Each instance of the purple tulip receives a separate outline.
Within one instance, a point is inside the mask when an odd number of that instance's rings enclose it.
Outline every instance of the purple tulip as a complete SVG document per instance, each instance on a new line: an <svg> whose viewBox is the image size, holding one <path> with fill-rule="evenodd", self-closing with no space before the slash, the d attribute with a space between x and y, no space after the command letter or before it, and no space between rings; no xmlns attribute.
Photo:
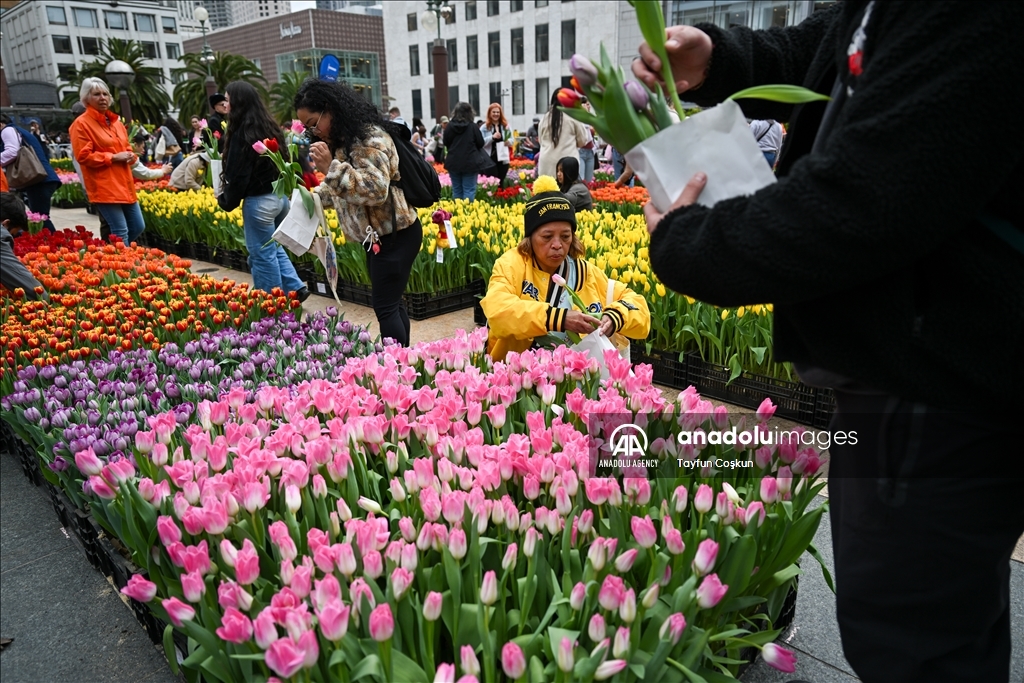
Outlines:
<svg viewBox="0 0 1024 683"><path fill-rule="evenodd" d="M648 108L649 102L649 97L647 92L638 82L632 81L627 81L624 86L631 102L635 108L642 111Z"/></svg>
<svg viewBox="0 0 1024 683"><path fill-rule="evenodd" d="M595 66L589 59L582 55L578 54L574 54L570 59L569 67L580 86L588 87L596 83L598 78L598 72Z"/></svg>

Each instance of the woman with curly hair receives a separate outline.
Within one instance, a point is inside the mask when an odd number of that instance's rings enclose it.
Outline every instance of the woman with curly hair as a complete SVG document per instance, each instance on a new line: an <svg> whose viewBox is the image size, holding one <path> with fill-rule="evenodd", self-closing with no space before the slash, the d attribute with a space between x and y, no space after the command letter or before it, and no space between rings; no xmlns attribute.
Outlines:
<svg viewBox="0 0 1024 683"><path fill-rule="evenodd" d="M346 85L310 78L303 83L293 101L298 117L317 140L310 147L310 157L317 170L325 174L324 180L316 189L325 207L334 207L346 238L367 246L367 264L372 290L372 302L382 336L391 338L404 345L410 344L410 323L403 296L413 264L422 244L422 228L415 209L409 206L401 188L393 184L400 180L398 153L391 135L408 134L408 128L385 121L375 106Z"/></svg>
<svg viewBox="0 0 1024 683"><path fill-rule="evenodd" d="M295 291L300 302L309 297L309 291L300 279L287 253L281 245L272 241L272 236L289 211L290 201L273 192L273 184L280 174L273 161L253 148L254 143L269 139L275 141L286 159L288 154L280 129L253 86L240 80L227 85L225 96L230 105L227 133L225 137L222 178L223 193L217 199L222 210L230 211L242 204L244 235L255 288L269 292L276 287L288 292Z"/></svg>

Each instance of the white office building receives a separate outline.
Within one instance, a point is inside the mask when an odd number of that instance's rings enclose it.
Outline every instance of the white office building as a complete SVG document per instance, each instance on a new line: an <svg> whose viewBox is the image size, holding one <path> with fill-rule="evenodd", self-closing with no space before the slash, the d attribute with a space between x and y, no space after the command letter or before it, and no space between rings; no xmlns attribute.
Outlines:
<svg viewBox="0 0 1024 683"><path fill-rule="evenodd" d="M628 63L640 42L634 11L626 1L577 2L506 0L449 0L455 11L449 21L440 20L440 32L448 51L449 107L462 100L470 103L480 116L491 102L501 102L511 127L523 131L530 126L533 118L546 112L553 92L569 81L568 59L576 52L597 58L602 41L612 60ZM384 31L388 65L388 93L407 121L419 116L426 124L441 115L434 110L431 50L438 31L427 31L421 22L426 3L418 1L391 1L383 3Z"/></svg>
<svg viewBox="0 0 1024 683"><path fill-rule="evenodd" d="M230 16L230 26L236 26L267 18L291 13L291 0L232 0L228 3Z"/></svg>
<svg viewBox="0 0 1024 683"><path fill-rule="evenodd" d="M0 15L3 37L2 45L3 63L8 83L12 85L21 81L32 81L57 85L62 96L67 79L86 62L93 61L100 50L100 40L113 37L139 41L152 63L163 71L165 79L164 87L173 98L172 69L181 67L182 43L191 34L181 34L177 3L170 0L122 0L116 3L81 0L32 0L21 2Z"/></svg>

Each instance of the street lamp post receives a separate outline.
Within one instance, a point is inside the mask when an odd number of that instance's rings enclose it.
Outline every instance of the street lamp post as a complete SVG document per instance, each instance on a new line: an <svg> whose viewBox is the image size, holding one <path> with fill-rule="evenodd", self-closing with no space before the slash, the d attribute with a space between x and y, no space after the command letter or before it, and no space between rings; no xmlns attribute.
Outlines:
<svg viewBox="0 0 1024 683"><path fill-rule="evenodd" d="M448 0L427 0L428 8L421 17L421 22L426 30L431 30L436 24L437 34L431 53L431 57L433 61L434 87L434 95L436 122L440 123L440 117L445 115L449 112L448 89L448 75L447 52L445 44L441 38L440 27L440 22L442 18L446 20L453 14L454 8L448 4Z"/></svg>
<svg viewBox="0 0 1024 683"><path fill-rule="evenodd" d="M107 82L119 91L119 99L121 114L127 123L131 124L132 118L128 93L128 89L134 81L136 74L129 64L120 60L112 60L105 68L105 74Z"/></svg>
<svg viewBox="0 0 1024 683"><path fill-rule="evenodd" d="M208 106L212 115L213 109L209 102L210 97L215 93L217 88L216 83L212 75L212 64L215 58L211 48L208 43L206 35L207 30L206 23L209 18L208 10L201 6L195 9L194 14L195 19L200 22L203 39L203 50L200 59L200 63L205 64L207 72L205 83L205 89Z"/></svg>

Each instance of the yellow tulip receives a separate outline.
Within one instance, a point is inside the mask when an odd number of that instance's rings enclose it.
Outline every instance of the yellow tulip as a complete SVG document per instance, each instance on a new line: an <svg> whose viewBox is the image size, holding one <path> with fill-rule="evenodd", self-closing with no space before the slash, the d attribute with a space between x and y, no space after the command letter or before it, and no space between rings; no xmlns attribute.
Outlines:
<svg viewBox="0 0 1024 683"><path fill-rule="evenodd" d="M736 314L736 315L739 319L743 317L745 313L745 308L741 306L737 309Z"/></svg>
<svg viewBox="0 0 1024 683"><path fill-rule="evenodd" d="M727 309L723 309L721 315L721 320L724 320L723 321L727 319L729 315L729 311Z"/></svg>
<svg viewBox="0 0 1024 683"><path fill-rule="evenodd" d="M655 288L657 293L659 297L666 297L666 288L661 282L657 283Z"/></svg>

